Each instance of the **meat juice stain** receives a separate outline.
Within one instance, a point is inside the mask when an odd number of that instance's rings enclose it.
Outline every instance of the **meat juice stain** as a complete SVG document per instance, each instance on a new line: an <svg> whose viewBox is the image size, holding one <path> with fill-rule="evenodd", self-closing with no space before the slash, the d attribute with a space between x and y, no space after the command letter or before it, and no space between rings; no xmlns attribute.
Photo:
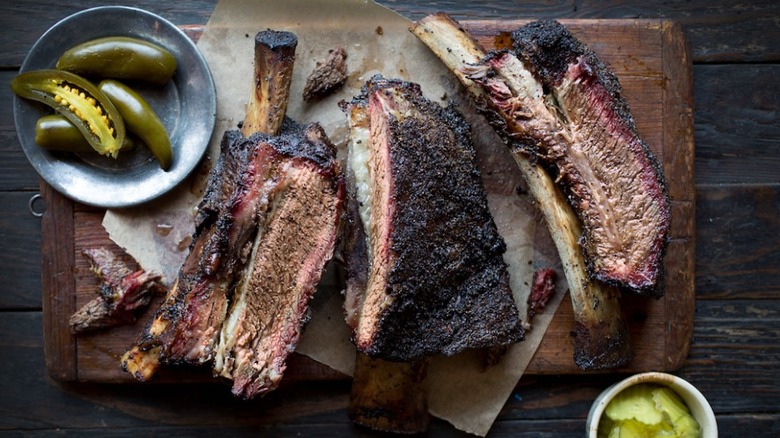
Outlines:
<svg viewBox="0 0 780 438"><path fill-rule="evenodd" d="M512 42L511 33L507 31L502 31L495 35L493 39L493 43L495 50L505 50L503 49L512 50Z"/></svg>
<svg viewBox="0 0 780 438"><path fill-rule="evenodd" d="M159 235L164 237L169 235L173 228L174 227L170 224L165 223L161 224L158 224L155 229L155 232Z"/></svg>
<svg viewBox="0 0 780 438"><path fill-rule="evenodd" d="M383 52L380 42L384 33L382 26L377 26L374 32L376 36L372 38L367 38L359 43L355 43L349 55L361 60L358 68L353 71L351 68L348 73L347 86L352 88L359 89L363 86L368 79L376 73L383 71L385 67L385 58L389 55ZM405 65L400 65L400 68L405 70ZM395 48L391 49L394 53Z"/></svg>
<svg viewBox="0 0 780 438"><path fill-rule="evenodd" d="M184 251L188 249L192 241L192 237L190 236L186 236L178 243L177 248L178 251Z"/></svg>

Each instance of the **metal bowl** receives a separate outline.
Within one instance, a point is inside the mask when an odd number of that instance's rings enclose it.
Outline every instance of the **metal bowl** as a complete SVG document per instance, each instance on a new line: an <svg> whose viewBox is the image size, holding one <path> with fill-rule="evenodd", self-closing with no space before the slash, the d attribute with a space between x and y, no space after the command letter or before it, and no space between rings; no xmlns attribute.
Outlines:
<svg viewBox="0 0 780 438"><path fill-rule="evenodd" d="M61 20L42 35L32 48L21 66L21 72L53 68L61 54L73 46L92 39L109 36L129 36L149 41L168 49L177 58L177 70L171 81L163 87L128 83L147 100L164 123L171 139L173 150L173 161L169 171L163 171L149 151L143 146L121 152L117 160L90 153L76 154L43 150L35 142L35 124L39 117L52 112L47 106L14 96L14 118L18 137L25 153L34 168L44 180L62 194L80 203L107 208L126 207L145 203L171 190L194 170L206 152L215 123L216 113L216 91L208 65L191 39L175 25L159 16L137 8L116 6L107 6L84 10Z"/></svg>

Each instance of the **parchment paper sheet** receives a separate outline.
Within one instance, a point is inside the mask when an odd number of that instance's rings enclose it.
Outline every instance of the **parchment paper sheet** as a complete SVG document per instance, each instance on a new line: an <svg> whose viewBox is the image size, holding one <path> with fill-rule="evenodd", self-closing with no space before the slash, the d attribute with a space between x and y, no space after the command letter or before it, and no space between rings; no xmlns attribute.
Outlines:
<svg viewBox="0 0 780 438"><path fill-rule="evenodd" d="M268 28L293 31L299 38L288 115L300 122L319 121L335 144L343 149L347 131L346 118L337 105L338 101L351 98L374 73L420 83L426 98L443 103L461 100L455 81L437 59L408 30L410 21L374 3L358 0L288 0L274 1L220 0L198 44L210 67L217 87L217 122L208 153L215 159L223 132L243 120L245 106L252 89L254 34ZM428 377L430 412L464 431L485 436L533 355L563 295L565 280L559 280L558 292L543 314L537 315L525 340L512 347L499 364L485 370L478 355L466 353L450 358L433 358ZM554 264L558 260L547 260L533 248L538 227L544 227L528 197L517 190L522 183L509 152L464 101L459 107L473 126L475 143L491 210L508 247L505 259L509 265L513 292L522 314L526 314L526 303L534 267ZM192 228L192 214L198 200L197 188L203 185L197 181L188 183L154 204L134 209L106 212L103 224L112 238L146 269L162 272L168 282L174 278L182 261ZM333 276L327 275L312 305L313 315L297 350L346 374L352 374L355 353L342 313L342 299ZM349 80L339 92L317 103L303 103L301 95L306 78L320 59L337 46L345 47L348 55ZM203 179L202 173L192 179Z"/></svg>

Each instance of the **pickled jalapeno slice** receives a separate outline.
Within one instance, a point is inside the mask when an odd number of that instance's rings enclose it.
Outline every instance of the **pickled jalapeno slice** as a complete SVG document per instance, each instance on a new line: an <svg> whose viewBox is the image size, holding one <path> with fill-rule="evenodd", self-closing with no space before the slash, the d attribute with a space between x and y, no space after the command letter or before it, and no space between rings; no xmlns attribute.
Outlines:
<svg viewBox="0 0 780 438"><path fill-rule="evenodd" d="M93 148L100 154L116 158L125 140L125 125L118 111L108 98L94 85L84 78L70 72L57 70L38 70L19 74L11 81L11 88L19 96L46 104L65 117L75 125Z"/></svg>
<svg viewBox="0 0 780 438"><path fill-rule="evenodd" d="M118 110L124 121L128 131L132 133L146 145L158 161L163 170L168 170L172 161L172 148L169 136L163 123L146 100L131 88L115 80L105 80L99 83L99 90L107 96Z"/></svg>
<svg viewBox="0 0 780 438"><path fill-rule="evenodd" d="M116 36L100 38L88 41L78 45L66 51L59 59L56 65L57 69L70 71L84 76L142 81L160 85L164 84L171 79L177 67L176 58L167 50L155 44L137 38Z"/></svg>
<svg viewBox="0 0 780 438"><path fill-rule="evenodd" d="M95 151L78 128L65 117L59 114L53 114L40 117L36 123L35 136L36 143L41 147L47 150L80 153L95 153ZM121 149L123 151L132 149L134 145L133 139L126 135L124 143Z"/></svg>

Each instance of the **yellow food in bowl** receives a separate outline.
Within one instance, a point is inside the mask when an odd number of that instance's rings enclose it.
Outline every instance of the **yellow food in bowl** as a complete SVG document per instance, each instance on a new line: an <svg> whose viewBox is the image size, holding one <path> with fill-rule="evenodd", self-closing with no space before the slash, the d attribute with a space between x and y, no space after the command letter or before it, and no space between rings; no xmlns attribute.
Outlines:
<svg viewBox="0 0 780 438"><path fill-rule="evenodd" d="M662 385L647 383L642 383L627 388L616 395L607 405L599 423L598 432L598 438L622 438L665 437L698 438L702 436L701 428L682 399L670 388Z"/></svg>

